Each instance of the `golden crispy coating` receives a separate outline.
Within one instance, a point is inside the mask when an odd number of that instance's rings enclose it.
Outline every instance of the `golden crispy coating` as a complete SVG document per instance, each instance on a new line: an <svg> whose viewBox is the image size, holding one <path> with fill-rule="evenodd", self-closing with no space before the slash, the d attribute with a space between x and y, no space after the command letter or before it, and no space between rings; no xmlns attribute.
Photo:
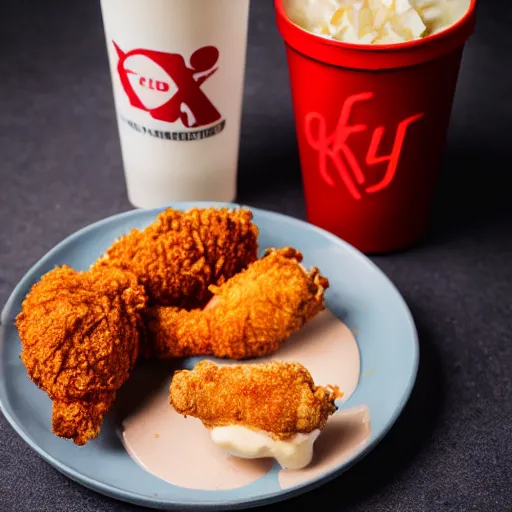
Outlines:
<svg viewBox="0 0 512 512"><path fill-rule="evenodd" d="M170 403L179 414L199 418L208 429L223 426L240 425L259 431L265 431L277 439L287 439L298 433L306 434L324 427L330 415L336 411L335 400L337 396L333 389L316 386L308 370L299 363L271 362L264 364L253 364L226 366L220 367L209 361L200 361L192 371L184 370L175 373L170 388Z"/></svg>
<svg viewBox="0 0 512 512"><path fill-rule="evenodd" d="M194 208L184 212L168 209L159 214L155 222L142 231L134 230L113 244L103 257L97 262L95 266L113 266L134 272L146 289L151 303L190 309L204 306L212 296L207 287L212 284L220 285L240 271L257 258L257 245L258 229L252 222L252 213L245 209L230 210L226 208L218 209L211 208L205 209Z"/></svg>
<svg viewBox="0 0 512 512"><path fill-rule="evenodd" d="M197 355L213 355L224 358L241 359L264 356L275 352L284 341L324 308L324 290L330 285L315 267L309 273L300 265L302 254L291 247L278 250L269 250L263 258L253 263L244 271L236 275L220 287L210 287L216 296L205 310L186 311L175 308L156 307L147 311L147 356L161 359Z"/></svg>
<svg viewBox="0 0 512 512"><path fill-rule="evenodd" d="M135 275L113 268L106 268L85 272L78 272L63 265L48 272L34 285L22 304L22 310L16 321L22 345L21 357L29 376L37 386L46 392L53 401L52 423L53 431L58 436L71 439L78 445L82 445L99 434L103 417L115 399L116 393L129 376L138 356L141 325L140 311L145 307L146 299L144 288L137 282Z"/></svg>

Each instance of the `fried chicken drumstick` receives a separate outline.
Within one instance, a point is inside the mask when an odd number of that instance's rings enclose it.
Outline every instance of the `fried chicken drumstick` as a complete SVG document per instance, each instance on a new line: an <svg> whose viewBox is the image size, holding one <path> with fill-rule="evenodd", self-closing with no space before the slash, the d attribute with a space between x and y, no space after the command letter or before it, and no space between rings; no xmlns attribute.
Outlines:
<svg viewBox="0 0 512 512"><path fill-rule="evenodd" d="M220 367L209 361L200 361L192 371L184 370L175 372L170 388L170 403L179 414L198 418L208 428L238 425L265 432L279 440L286 440L299 433L306 434L324 427L328 419L336 410L335 401L340 395L332 388L316 386L308 370L299 363L272 362L261 364L229 365Z"/></svg>
<svg viewBox="0 0 512 512"><path fill-rule="evenodd" d="M324 291L329 285L328 280L321 276L317 268L307 271L301 266L302 254L291 247L278 250L271 249L260 259L219 287L209 287L214 294L211 304L203 310L186 311L176 308L155 307L147 311L147 357L170 358L203 355L212 355L223 358L242 359L265 356L275 352L284 341L324 308Z"/></svg>
<svg viewBox="0 0 512 512"><path fill-rule="evenodd" d="M142 231L135 229L112 245L103 257L96 263L94 267L115 267L133 272L145 287L151 304L170 306L190 309L204 306L212 296L208 289L209 285L220 285L245 268L257 258L257 245L258 230L252 221L252 213L245 209L209 208L205 209L195 208L182 212L171 208L160 213L155 221Z"/></svg>
<svg viewBox="0 0 512 512"><path fill-rule="evenodd" d="M22 311L17 317L16 322L22 345L21 358L32 381L53 400L52 429L57 436L74 440L75 444L82 445L99 434L104 415L110 408L119 389L129 376L139 354L139 342L141 327L140 313L146 303L145 291L133 274L113 268L107 268L85 272L78 272L66 266L55 268L46 274L34 285L22 304Z"/></svg>

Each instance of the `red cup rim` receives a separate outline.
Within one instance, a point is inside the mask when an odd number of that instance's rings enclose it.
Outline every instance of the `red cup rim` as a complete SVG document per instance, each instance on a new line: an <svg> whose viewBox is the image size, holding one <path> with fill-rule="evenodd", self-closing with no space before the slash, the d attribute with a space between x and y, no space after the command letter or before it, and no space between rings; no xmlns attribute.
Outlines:
<svg viewBox="0 0 512 512"><path fill-rule="evenodd" d="M366 60L359 65L349 57L348 67L366 69L391 68L414 64L438 56L463 45L472 32L474 27L476 0L470 0L469 7L463 16L455 23L437 33L415 40L392 44L364 44L348 43L320 36L304 29L293 22L288 16L283 5L284 0L274 0L278 26L287 44L294 48L298 51L318 60L325 61L320 55L325 53L327 63L338 65L344 65L336 61L347 59L334 57L335 53L340 54L358 53L358 58ZM397 55L408 52L409 53L418 52L418 56L414 58L401 58ZM383 59L388 58L393 53L396 58L383 63Z"/></svg>

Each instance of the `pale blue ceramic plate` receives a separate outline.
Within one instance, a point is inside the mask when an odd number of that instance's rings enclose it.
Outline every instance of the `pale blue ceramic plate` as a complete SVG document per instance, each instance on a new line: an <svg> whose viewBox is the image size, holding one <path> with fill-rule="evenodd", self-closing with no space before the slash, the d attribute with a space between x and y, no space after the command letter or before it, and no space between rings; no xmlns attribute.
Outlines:
<svg viewBox="0 0 512 512"><path fill-rule="evenodd" d="M352 329L357 329L357 339L362 357L361 379L355 392L342 408L367 405L371 415L371 436L367 445L336 469L300 486L281 491L277 479L277 466L263 478L245 487L230 491L197 491L174 486L146 472L129 457L116 434L115 421L107 421L99 438L80 448L65 440L58 438L51 433L51 400L29 380L19 357L20 341L13 322L30 287L55 265L66 264L78 270L85 269L120 235L135 227L141 228L153 221L158 211L135 210L111 217L80 230L59 244L31 268L15 289L2 312L0 338L0 407L6 418L23 439L45 460L72 479L103 494L140 505L164 509L200 508L213 510L251 507L285 499L311 489L339 475L376 446L399 416L411 392L416 376L419 353L416 330L410 312L396 288L372 262L345 242L326 232L301 221L271 212L253 209L255 223L260 227L260 248L294 246L303 252L305 266L318 266L331 283L326 295L328 307ZM223 206L217 203L179 203L170 205L182 209L198 206Z"/></svg>

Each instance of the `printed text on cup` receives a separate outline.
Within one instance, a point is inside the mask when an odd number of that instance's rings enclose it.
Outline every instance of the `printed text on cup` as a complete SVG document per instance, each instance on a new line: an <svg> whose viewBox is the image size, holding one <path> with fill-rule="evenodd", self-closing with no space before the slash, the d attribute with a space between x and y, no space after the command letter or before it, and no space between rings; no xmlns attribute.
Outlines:
<svg viewBox="0 0 512 512"><path fill-rule="evenodd" d="M305 131L306 139L310 146L318 152L318 159L319 171L322 178L328 185L334 187L336 183L327 171L329 161L333 165L342 181L353 198L358 200L362 198L361 188L366 194L372 194L386 189L392 182L395 177L397 169L408 128L411 124L423 117L425 113L419 113L406 118L398 124L391 153L387 155L379 155L379 150L386 129L383 125L374 129L368 149L365 162L367 166L372 166L387 162L387 167L383 177L378 183L365 187L366 178L359 161L350 146L348 138L353 134L364 132L369 129L366 124L350 124L350 117L355 104L359 102L368 101L375 97L373 92L365 92L348 96L343 105L336 128L332 134L327 134L327 123L325 118L322 114L315 112L307 114L305 118Z"/></svg>
<svg viewBox="0 0 512 512"><path fill-rule="evenodd" d="M131 106L147 112L153 119L171 124L181 121L184 128L200 128L213 125L221 120L221 114L201 87L218 70L219 50L213 46L202 47L191 54L189 66L182 55L138 48L125 52L113 41L118 58L117 69L121 85ZM222 131L225 123L224 119L221 130L212 130L206 135L213 135ZM181 138L173 138L170 140L186 140Z"/></svg>

